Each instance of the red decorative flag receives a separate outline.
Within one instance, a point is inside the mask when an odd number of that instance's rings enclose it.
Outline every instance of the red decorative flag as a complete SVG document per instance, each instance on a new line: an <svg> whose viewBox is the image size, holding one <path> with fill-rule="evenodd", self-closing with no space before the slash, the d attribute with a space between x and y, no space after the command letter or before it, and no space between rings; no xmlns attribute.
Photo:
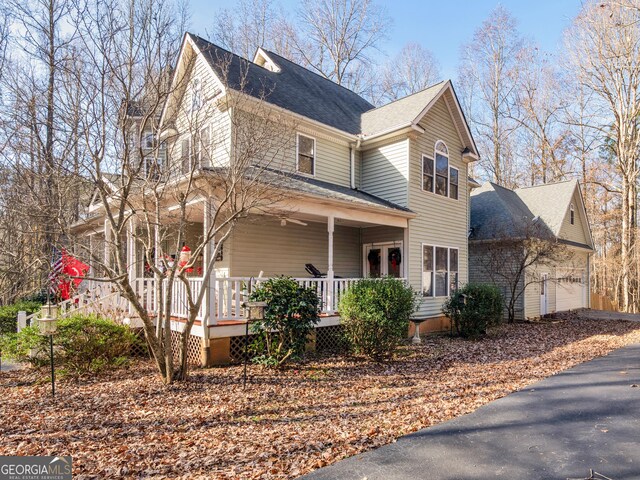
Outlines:
<svg viewBox="0 0 640 480"><path fill-rule="evenodd" d="M53 270L52 275L54 271L57 281L57 292L62 300L66 300L70 298L72 294L77 288L90 267L68 253L63 249L57 262L58 268Z"/></svg>

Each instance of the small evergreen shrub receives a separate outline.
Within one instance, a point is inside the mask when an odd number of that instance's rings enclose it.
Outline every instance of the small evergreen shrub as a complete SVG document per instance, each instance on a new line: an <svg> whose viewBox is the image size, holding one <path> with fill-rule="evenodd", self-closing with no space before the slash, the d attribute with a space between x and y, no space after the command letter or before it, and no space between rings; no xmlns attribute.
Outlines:
<svg viewBox="0 0 640 480"><path fill-rule="evenodd" d="M382 279L364 279L357 282L342 295L339 304L339 311L346 338L353 352L365 355L377 361L383 360L391 357L400 342L407 337L410 317L417 309L419 305L419 298L416 292L401 280L389 276Z"/></svg>
<svg viewBox="0 0 640 480"><path fill-rule="evenodd" d="M120 366L126 363L133 347L140 339L126 326L117 324L109 320L90 315L76 315L59 320L57 330L53 337L55 352L54 356L56 365L64 375L78 376ZM39 334L37 326L24 328L20 333L14 333L3 336L0 343L3 355L21 362L29 362L35 366L47 365L49 358L49 339Z"/></svg>
<svg viewBox="0 0 640 480"><path fill-rule="evenodd" d="M304 354L308 337L319 320L319 300L315 289L302 287L294 280L288 277L280 277L264 281L250 296L251 301L262 301L267 303L264 320L255 321L251 325L251 331L257 336L252 344L252 352L255 356L253 362L272 367L279 367L287 362L299 360Z"/></svg>
<svg viewBox="0 0 640 480"><path fill-rule="evenodd" d="M465 338L473 338L486 333L488 327L498 324L502 320L503 312L503 297L497 286L489 284L471 284L466 285L451 295L443 305L442 310L445 315L451 319L458 335Z"/></svg>
<svg viewBox="0 0 640 480"><path fill-rule="evenodd" d="M0 335L8 334L17 332L17 316L19 311L25 311L29 315L39 310L42 304L37 301L21 301L13 304L0 307Z"/></svg>

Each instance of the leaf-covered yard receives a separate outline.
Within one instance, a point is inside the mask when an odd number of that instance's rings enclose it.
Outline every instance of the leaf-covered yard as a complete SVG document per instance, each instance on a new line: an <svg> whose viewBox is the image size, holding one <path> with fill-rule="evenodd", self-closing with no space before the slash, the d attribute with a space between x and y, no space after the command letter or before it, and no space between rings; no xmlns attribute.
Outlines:
<svg viewBox="0 0 640 480"><path fill-rule="evenodd" d="M561 322L504 326L490 332L489 337L477 342L431 336L421 347L405 347L396 362L381 365L350 358L319 359L279 373L250 366L251 382L243 391L241 366L195 371L190 382L167 388L162 385L148 362L92 381L59 384L57 404L51 403L48 383L31 384L24 371L0 372L0 455L73 455L75 478L292 478L359 452L385 444L402 435L466 413L533 382L627 344L640 342L640 323L568 319Z"/></svg>

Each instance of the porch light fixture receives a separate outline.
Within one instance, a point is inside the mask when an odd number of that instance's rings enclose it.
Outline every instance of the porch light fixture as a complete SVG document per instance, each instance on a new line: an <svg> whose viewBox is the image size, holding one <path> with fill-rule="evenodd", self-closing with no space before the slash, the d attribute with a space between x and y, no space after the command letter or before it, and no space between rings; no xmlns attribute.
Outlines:
<svg viewBox="0 0 640 480"><path fill-rule="evenodd" d="M51 377L52 395L55 399L55 373L54 366L53 343L53 335L57 332L58 310L58 306L54 304L48 303L41 308L41 317L38 322L38 326L40 334L49 337L50 353Z"/></svg>
<svg viewBox="0 0 640 480"><path fill-rule="evenodd" d="M252 321L263 320L264 318L264 314L267 303L258 301L243 302L242 307L244 311L245 321L244 359L243 388L246 388L247 378L248 346L249 325Z"/></svg>

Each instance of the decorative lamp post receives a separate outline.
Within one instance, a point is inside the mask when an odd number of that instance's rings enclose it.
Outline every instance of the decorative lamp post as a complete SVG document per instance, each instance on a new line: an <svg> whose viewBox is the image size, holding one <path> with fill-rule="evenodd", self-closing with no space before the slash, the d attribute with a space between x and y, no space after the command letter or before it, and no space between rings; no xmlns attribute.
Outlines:
<svg viewBox="0 0 640 480"><path fill-rule="evenodd" d="M244 360L243 388L246 388L247 376L248 350L248 346L249 324L253 321L264 320L264 314L267 303L265 302L253 301L249 301L242 304L244 310L245 322Z"/></svg>
<svg viewBox="0 0 640 480"><path fill-rule="evenodd" d="M50 350L51 377L52 395L55 399L55 373L54 366L53 343L53 336L57 330L58 312L58 306L54 304L48 303L42 306L41 311L41 317L38 322L39 330L41 335L49 336Z"/></svg>

